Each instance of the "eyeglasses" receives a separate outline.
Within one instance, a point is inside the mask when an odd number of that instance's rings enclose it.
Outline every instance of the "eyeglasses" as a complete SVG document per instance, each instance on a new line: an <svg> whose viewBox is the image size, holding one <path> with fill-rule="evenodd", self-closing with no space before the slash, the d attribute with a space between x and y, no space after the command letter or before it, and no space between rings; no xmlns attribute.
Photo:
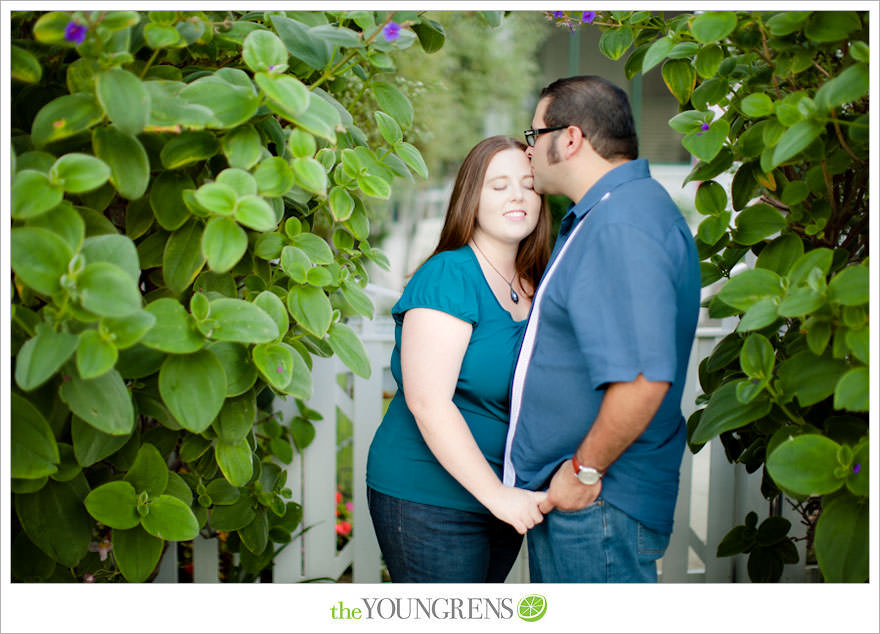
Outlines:
<svg viewBox="0 0 880 634"><path fill-rule="evenodd" d="M527 145L534 148L538 136L543 133L560 130L569 127L568 125L560 125L562 126L557 126L535 129L531 129L523 131Z"/></svg>

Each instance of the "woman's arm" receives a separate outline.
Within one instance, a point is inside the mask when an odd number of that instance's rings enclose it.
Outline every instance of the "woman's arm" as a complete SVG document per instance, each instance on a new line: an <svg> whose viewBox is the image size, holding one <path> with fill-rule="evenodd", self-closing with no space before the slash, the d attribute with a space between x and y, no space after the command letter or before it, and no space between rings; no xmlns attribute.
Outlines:
<svg viewBox="0 0 880 634"><path fill-rule="evenodd" d="M414 308L405 313L401 337L401 364L405 400L429 448L444 468L498 518L510 524L522 534L544 518L536 505L545 498L546 494L503 486L478 447L462 415L452 400L462 363L472 332L472 326L466 322L441 311L425 308Z"/></svg>

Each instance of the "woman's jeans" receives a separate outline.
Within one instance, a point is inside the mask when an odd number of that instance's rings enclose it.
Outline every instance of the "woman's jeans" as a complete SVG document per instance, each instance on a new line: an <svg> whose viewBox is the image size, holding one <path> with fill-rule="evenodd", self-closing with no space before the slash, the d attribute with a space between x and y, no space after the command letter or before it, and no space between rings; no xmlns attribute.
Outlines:
<svg viewBox="0 0 880 634"><path fill-rule="evenodd" d="M530 582L657 582L656 562L664 553L668 545L670 536L655 532L600 497L594 503L578 511L553 510L528 533Z"/></svg>
<svg viewBox="0 0 880 634"><path fill-rule="evenodd" d="M503 582L515 562L523 539L512 527L491 515L423 504L385 495L367 487L368 503L377 538L392 582Z"/></svg>

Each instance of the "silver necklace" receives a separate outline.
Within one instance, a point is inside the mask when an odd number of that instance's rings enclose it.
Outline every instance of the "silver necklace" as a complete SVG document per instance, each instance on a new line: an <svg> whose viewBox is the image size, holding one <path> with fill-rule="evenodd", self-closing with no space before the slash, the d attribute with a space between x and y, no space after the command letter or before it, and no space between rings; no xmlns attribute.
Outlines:
<svg viewBox="0 0 880 634"><path fill-rule="evenodd" d="M473 239L472 241L473 244L482 255L491 268L508 284L510 291L510 299L517 305L519 301L519 297L513 286L512 282L516 275L508 281L501 272L496 268L485 254L479 247Z"/></svg>

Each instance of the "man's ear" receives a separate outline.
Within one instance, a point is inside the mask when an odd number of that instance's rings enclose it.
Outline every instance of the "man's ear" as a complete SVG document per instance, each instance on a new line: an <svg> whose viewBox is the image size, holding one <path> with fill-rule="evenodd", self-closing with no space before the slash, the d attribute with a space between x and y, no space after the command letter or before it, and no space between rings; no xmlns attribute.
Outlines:
<svg viewBox="0 0 880 634"><path fill-rule="evenodd" d="M563 152L566 159L578 154L585 145L592 149L589 141L584 137L580 127L571 125L564 131L565 145Z"/></svg>

